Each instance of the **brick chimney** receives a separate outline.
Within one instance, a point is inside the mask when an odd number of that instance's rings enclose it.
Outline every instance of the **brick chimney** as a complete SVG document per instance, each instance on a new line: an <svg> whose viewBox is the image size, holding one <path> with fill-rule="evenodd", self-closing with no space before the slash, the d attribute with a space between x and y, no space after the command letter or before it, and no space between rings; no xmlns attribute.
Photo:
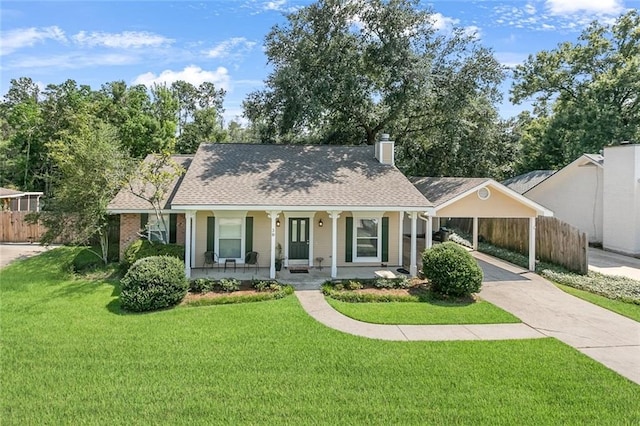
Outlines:
<svg viewBox="0 0 640 426"><path fill-rule="evenodd" d="M389 134L384 133L380 135L380 140L375 143L375 157L381 164L394 165L395 160L394 147L394 141L389 140Z"/></svg>

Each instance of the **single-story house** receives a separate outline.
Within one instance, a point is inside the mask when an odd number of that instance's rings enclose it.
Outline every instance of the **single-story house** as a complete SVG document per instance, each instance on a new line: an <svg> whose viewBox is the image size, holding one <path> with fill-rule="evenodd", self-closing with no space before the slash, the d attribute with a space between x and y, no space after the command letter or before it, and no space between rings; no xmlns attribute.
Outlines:
<svg viewBox="0 0 640 426"><path fill-rule="evenodd" d="M43 195L43 192L27 192L0 187L0 210L7 211L30 211L35 212L40 211L40 200Z"/></svg>
<svg viewBox="0 0 640 426"><path fill-rule="evenodd" d="M535 216L551 212L491 180L460 180L473 183L461 186L442 179L425 186L424 181L412 182L394 166L394 142L384 135L374 146L235 144L201 144L194 156L173 156L188 171L172 183L171 190L163 202L162 214L169 225L169 241L185 245L185 270L190 277L192 269L206 267L206 253L215 253L219 263L245 264L247 252L260 253L260 265L269 267L269 277L275 278L276 259L281 252L286 268L314 267L321 258L330 269L331 277L337 277L338 268L358 266L375 267L407 266L411 275L416 275L418 268L417 238L419 226L432 227L432 220L441 214L449 217L498 217L530 217L535 241ZM108 212L120 215L120 254L146 227L147 233L161 232L150 205L125 188L109 203ZM405 225L409 233L408 262L403 262ZM530 256L535 260L535 246Z"/></svg>
<svg viewBox="0 0 640 426"><path fill-rule="evenodd" d="M285 267L300 266L313 267L317 258L324 258L333 278L340 266L359 266L402 265L402 232L405 213L412 223L416 223L419 215L433 215L432 205L394 165L394 143L386 138L371 146L233 144L202 144L192 157L175 157L187 170L183 177L176 179L162 211L171 225L169 232L174 241L185 244L187 275L192 268L204 267L205 252L216 252L220 264L229 259L243 265L247 253L253 251L260 253L262 264L269 264L271 278L275 277L276 246L281 245ZM108 212L121 215L120 247L121 253L132 240L136 239L144 222L154 220L153 211L147 202L136 197L126 187L109 203ZM409 267L412 274L417 274L417 257L414 249Z"/></svg>
<svg viewBox="0 0 640 426"><path fill-rule="evenodd" d="M538 171L515 177L504 182L504 184L532 200L554 211L557 218L574 226L587 234L589 242L593 244L602 244L604 249L640 257L640 144L625 143L617 146L605 147L602 154L584 154L557 172ZM531 185L530 176L544 176Z"/></svg>

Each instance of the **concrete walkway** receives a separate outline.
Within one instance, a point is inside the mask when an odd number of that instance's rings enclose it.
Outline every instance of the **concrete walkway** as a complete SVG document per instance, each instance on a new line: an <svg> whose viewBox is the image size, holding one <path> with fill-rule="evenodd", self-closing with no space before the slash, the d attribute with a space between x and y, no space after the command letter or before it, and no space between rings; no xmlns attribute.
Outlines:
<svg viewBox="0 0 640 426"><path fill-rule="evenodd" d="M633 279L640 280L640 259L611 252L600 249L590 247L588 250L588 254L589 270L601 273L607 275L625 276Z"/></svg>
<svg viewBox="0 0 640 426"><path fill-rule="evenodd" d="M52 248L53 246L46 247L38 244L20 243L2 243L0 246L0 268L7 266L11 262L18 259L22 259L30 257Z"/></svg>
<svg viewBox="0 0 640 426"><path fill-rule="evenodd" d="M519 317L524 322L519 324L467 325L382 325L360 322L347 317L336 311L327 303L319 290L308 290L296 291L296 295L304 309L315 319L325 325L343 332L365 337L386 340L494 340L554 337L573 347L595 360L635 382L640 384L640 323L627 318L567 294L539 276L518 267L475 251L474 255L483 269L485 276L480 297Z"/></svg>

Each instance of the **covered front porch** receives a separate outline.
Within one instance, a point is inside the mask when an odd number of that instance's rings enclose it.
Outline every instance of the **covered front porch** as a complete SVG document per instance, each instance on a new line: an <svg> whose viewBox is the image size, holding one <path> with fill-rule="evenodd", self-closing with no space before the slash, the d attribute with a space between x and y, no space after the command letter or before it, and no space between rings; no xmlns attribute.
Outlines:
<svg viewBox="0 0 640 426"><path fill-rule="evenodd" d="M192 268L191 273L191 279L202 278L208 278L218 280L224 278L234 278L242 281L261 280L267 280L274 279L284 284L288 284L292 285L297 289L314 289L318 288L325 282L331 280L356 279L370 279L376 277L376 272L384 271L391 272L397 277L408 276L397 271L398 267L349 266L338 268L338 273L336 277L332 277L330 269L324 267L320 269L317 267L308 268L307 273L293 273L287 267L277 272L274 278L270 278L270 269L267 267L257 268L251 268L238 265L235 271L231 267L224 271L224 266L209 268Z"/></svg>
<svg viewBox="0 0 640 426"><path fill-rule="evenodd" d="M214 278L263 279L278 279L284 282L311 281L345 278L373 278L375 270L389 270L397 274L397 268L406 268L412 276L417 275L417 224L419 216L429 212L422 211L380 210L361 209L341 210L333 209L259 210L254 208L250 210L233 210L185 211L185 269L188 277L210 276ZM406 221L409 225L411 240L408 265L403 262L403 230ZM249 264L249 259L257 259L257 263ZM292 273L296 269L308 272Z"/></svg>

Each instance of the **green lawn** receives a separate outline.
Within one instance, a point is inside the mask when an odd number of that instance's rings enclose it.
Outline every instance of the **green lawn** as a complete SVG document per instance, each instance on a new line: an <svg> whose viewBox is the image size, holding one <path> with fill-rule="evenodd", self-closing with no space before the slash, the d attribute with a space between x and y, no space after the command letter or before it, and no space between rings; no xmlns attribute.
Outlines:
<svg viewBox="0 0 640 426"><path fill-rule="evenodd" d="M516 323L520 321L517 317L485 301L480 301L470 304L452 303L443 301L417 302L352 303L337 300L330 297L326 297L327 302L336 310L351 318L369 323L382 324L481 324Z"/></svg>
<svg viewBox="0 0 640 426"><path fill-rule="evenodd" d="M632 303L627 303L622 301L609 299L609 298L591 293L590 292L578 289L557 283L554 283L557 287L570 294L617 313L632 319L636 321L640 322L640 305Z"/></svg>
<svg viewBox="0 0 640 426"><path fill-rule="evenodd" d="M53 266L73 255L70 249L58 249L25 261L18 262L0 271L1 355L0 417L3 425L46 424L379 424L638 424L640 420L640 387L554 339L487 342L387 342L355 337L326 328L308 316L293 296L269 302L176 309L140 315L122 315L117 302L117 288L110 282L74 279Z"/></svg>

